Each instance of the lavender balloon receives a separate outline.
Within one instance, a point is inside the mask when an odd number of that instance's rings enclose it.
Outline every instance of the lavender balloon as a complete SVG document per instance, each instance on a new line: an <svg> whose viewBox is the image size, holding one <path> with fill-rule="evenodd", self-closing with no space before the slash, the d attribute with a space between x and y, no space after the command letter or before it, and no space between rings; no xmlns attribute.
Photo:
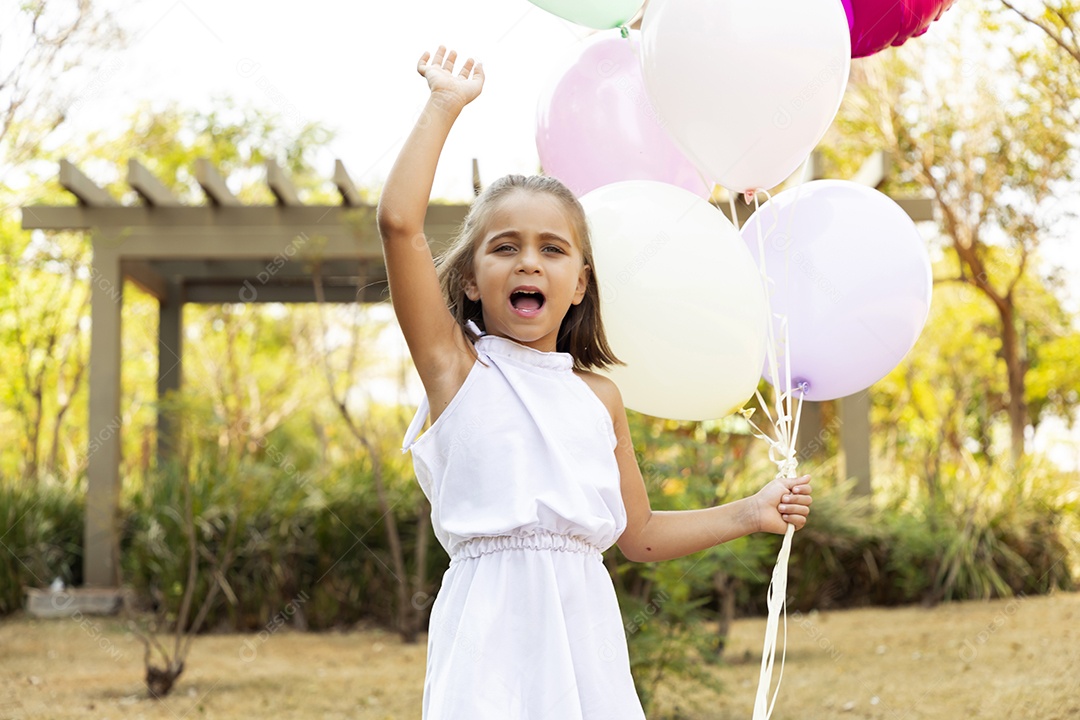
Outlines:
<svg viewBox="0 0 1080 720"><path fill-rule="evenodd" d="M843 397L866 389L889 373L913 347L925 323L931 302L932 275L928 252L912 220L894 201L876 190L850 182L820 179L780 193L751 216L741 232L760 270L759 229L764 239L764 255L771 313L787 317L792 388L806 382L805 400L821 401ZM785 366L782 323L778 318L774 322L780 383L775 382L766 361L765 378L775 386L785 387Z"/></svg>
<svg viewBox="0 0 1080 720"><path fill-rule="evenodd" d="M640 32L631 30L627 39L616 33L600 33L585 42L577 59L545 89L539 100L536 129L536 144L544 172L559 179L579 197L596 188L619 181L650 180L665 182L688 190L703 198L709 198L711 189L664 129L662 120L646 93L640 64L634 52L640 52Z"/></svg>

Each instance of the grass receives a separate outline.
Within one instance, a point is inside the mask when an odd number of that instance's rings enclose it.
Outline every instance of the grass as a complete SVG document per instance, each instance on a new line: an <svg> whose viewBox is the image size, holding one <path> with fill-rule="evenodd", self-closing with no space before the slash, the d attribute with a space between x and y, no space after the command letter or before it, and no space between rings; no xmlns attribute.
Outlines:
<svg viewBox="0 0 1080 720"><path fill-rule="evenodd" d="M346 633L301 634L284 629L265 635L206 635L197 639L175 693L162 700L148 699L142 681L142 645L113 618L38 620L19 614L0 623L0 719L39 720L58 718L137 718L175 720L204 717L349 718L360 720L417 720L420 716L427 636L414 645L404 645L393 635L377 629L359 629ZM773 719L866 718L925 720L963 717L1059 719L1080 717L1080 696L1075 691L1075 670L1080 664L1080 593L1061 593L1050 596L952 603L932 608L862 609L788 616L787 662ZM649 719L722 720L751 717L764 625L762 618L736 621L729 643L728 662L710 671L716 678L715 690L666 686L657 692L658 707Z"/></svg>

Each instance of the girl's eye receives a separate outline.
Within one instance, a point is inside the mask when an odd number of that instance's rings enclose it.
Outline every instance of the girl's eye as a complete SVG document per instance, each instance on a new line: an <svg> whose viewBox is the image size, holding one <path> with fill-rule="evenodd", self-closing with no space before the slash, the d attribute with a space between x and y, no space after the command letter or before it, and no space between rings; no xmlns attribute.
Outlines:
<svg viewBox="0 0 1080 720"><path fill-rule="evenodd" d="M514 246L506 245L500 245L502 246L498 246L495 250L497 252L501 252L504 250L511 249L512 251L513 247Z"/></svg>
<svg viewBox="0 0 1080 720"><path fill-rule="evenodd" d="M548 250L553 250L554 252L562 254L564 252L563 251L560 247L556 246L547 246L543 249Z"/></svg>

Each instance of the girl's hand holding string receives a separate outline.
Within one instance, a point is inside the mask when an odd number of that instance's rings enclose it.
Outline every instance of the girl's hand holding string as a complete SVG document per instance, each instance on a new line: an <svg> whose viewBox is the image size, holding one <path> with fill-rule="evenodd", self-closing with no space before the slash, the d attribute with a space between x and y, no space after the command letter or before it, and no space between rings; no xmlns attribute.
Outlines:
<svg viewBox="0 0 1080 720"><path fill-rule="evenodd" d="M760 531L782 534L786 532L788 524L794 525L797 531L806 525L812 501L809 474L795 478L776 478L751 498L756 506Z"/></svg>
<svg viewBox="0 0 1080 720"><path fill-rule="evenodd" d="M453 72L457 56L456 50L450 50L444 60L445 46L440 45L432 59L427 51L421 56L416 69L427 80L432 99L437 101L438 106L446 110L458 111L479 96L484 82L484 74L482 64L468 57L457 76Z"/></svg>

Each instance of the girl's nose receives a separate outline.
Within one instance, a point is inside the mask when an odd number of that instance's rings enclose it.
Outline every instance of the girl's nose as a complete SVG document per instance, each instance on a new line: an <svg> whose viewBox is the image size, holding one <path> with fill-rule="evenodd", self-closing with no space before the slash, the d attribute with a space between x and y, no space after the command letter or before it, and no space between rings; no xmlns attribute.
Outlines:
<svg viewBox="0 0 1080 720"><path fill-rule="evenodd" d="M539 253L536 249L525 248L518 255L518 270L531 273L540 269L540 260Z"/></svg>

